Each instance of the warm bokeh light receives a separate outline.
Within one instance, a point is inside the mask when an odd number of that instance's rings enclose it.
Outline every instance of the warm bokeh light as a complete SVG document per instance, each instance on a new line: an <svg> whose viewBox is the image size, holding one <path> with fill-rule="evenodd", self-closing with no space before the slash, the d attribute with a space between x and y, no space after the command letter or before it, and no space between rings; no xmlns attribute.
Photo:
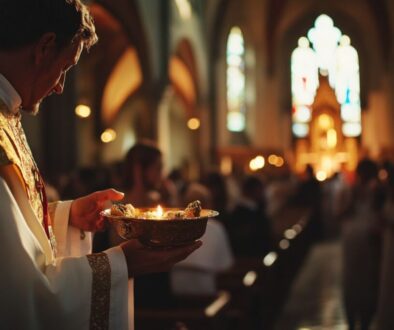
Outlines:
<svg viewBox="0 0 394 330"><path fill-rule="evenodd" d="M86 105L81 104L75 107L75 113L78 117L83 118L88 118L91 114L91 109L90 107Z"/></svg>
<svg viewBox="0 0 394 330"><path fill-rule="evenodd" d="M285 238L289 239L289 240L293 239L297 236L297 232L293 229L287 229L284 233Z"/></svg>
<svg viewBox="0 0 394 330"><path fill-rule="evenodd" d="M276 165L276 164L278 157L277 155L273 154L271 154L268 158L268 163L272 165Z"/></svg>
<svg viewBox="0 0 394 330"><path fill-rule="evenodd" d="M275 262L278 256L276 252L272 251L273 252L270 252L265 256L263 260L263 264L268 267L272 266Z"/></svg>
<svg viewBox="0 0 394 330"><path fill-rule="evenodd" d="M296 224L292 226L292 229L294 229L298 235L302 230L302 226L300 224Z"/></svg>
<svg viewBox="0 0 394 330"><path fill-rule="evenodd" d="M280 156L274 155L276 154L271 154L268 158L268 163L271 165L278 167L282 167L284 164L284 159Z"/></svg>
<svg viewBox="0 0 394 330"><path fill-rule="evenodd" d="M224 157L221 159L220 166L220 170L221 174L226 175L230 175L232 172L233 163L231 157Z"/></svg>
<svg viewBox="0 0 394 330"><path fill-rule="evenodd" d="M282 157L278 157L276 162L276 166L278 167L282 167L284 164L284 159Z"/></svg>
<svg viewBox="0 0 394 330"><path fill-rule="evenodd" d="M191 130L198 130L196 129L200 128L200 120L197 118L190 118L187 123L188 128Z"/></svg>
<svg viewBox="0 0 394 330"><path fill-rule="evenodd" d="M155 215L157 218L161 218L163 215L163 210L161 206L159 205L158 205L156 210Z"/></svg>
<svg viewBox="0 0 394 330"><path fill-rule="evenodd" d="M318 171L316 175L316 179L319 181L321 181L321 182L326 180L327 178L327 173L324 171Z"/></svg>
<svg viewBox="0 0 394 330"><path fill-rule="evenodd" d="M220 291L216 298L211 304L206 307L205 311L205 315L208 317L213 317L229 302L231 298L230 294L226 291Z"/></svg>
<svg viewBox="0 0 394 330"><path fill-rule="evenodd" d="M255 159L256 164L259 168L263 168L265 164L265 160L263 156L257 156Z"/></svg>
<svg viewBox="0 0 394 330"><path fill-rule="evenodd" d="M333 127L333 120L330 116L326 114L323 114L318 117L318 122L321 129L326 130L327 130Z"/></svg>
<svg viewBox="0 0 394 330"><path fill-rule="evenodd" d="M109 143L115 140L117 135L115 130L114 130L110 128L108 129L106 129L101 135L101 141L104 143Z"/></svg>
<svg viewBox="0 0 394 330"><path fill-rule="evenodd" d="M248 287L252 286L255 282L257 278L257 273L254 271L250 271L244 276L243 280L243 284Z"/></svg>
<svg viewBox="0 0 394 330"><path fill-rule="evenodd" d="M257 156L250 161L249 166L250 170L255 171L259 170L260 169L264 168L265 164L265 160L263 156L259 155L260 156Z"/></svg>
<svg viewBox="0 0 394 330"><path fill-rule="evenodd" d="M337 134L335 129L332 128L327 131L327 146L331 149L336 147L337 143Z"/></svg>
<svg viewBox="0 0 394 330"><path fill-rule="evenodd" d="M286 239L282 239L279 243L279 245L280 249L285 250L289 248L290 244L290 242Z"/></svg>

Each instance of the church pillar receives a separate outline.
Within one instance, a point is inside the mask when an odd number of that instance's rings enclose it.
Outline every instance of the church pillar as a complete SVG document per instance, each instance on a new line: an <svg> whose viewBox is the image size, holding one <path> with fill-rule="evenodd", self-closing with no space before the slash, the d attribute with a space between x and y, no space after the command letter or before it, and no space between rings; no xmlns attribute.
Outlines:
<svg viewBox="0 0 394 330"><path fill-rule="evenodd" d="M42 161L44 174L48 177L52 177L60 173L68 172L75 168L76 164L76 159L78 144L76 137L76 117L74 111L76 105L75 80L75 71L72 70L68 73L63 93L61 96L54 95L45 100L41 109L43 118L42 131L43 158Z"/></svg>

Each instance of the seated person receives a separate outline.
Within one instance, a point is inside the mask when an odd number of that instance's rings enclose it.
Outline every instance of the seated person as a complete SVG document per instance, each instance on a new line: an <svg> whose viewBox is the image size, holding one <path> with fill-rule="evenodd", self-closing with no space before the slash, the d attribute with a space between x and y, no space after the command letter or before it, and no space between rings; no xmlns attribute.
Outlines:
<svg viewBox="0 0 394 330"><path fill-rule="evenodd" d="M200 240L204 243L201 248L186 259L173 268L171 272L171 287L175 295L214 295L216 292L216 286L215 277L217 273L227 270L233 265L233 257L226 231L223 225L218 220L212 219L208 219L206 231ZM211 208L211 195L208 189L202 185L197 183L191 183L188 187L184 197L183 204L186 205L195 200L200 200L204 209Z"/></svg>
<svg viewBox="0 0 394 330"><path fill-rule="evenodd" d="M264 192L264 185L260 178L253 176L248 176L243 180L242 187L242 195L231 215L229 223L229 230L231 242L236 256L255 257L259 257L268 252L272 244L272 233L270 221L266 214L266 204Z"/></svg>

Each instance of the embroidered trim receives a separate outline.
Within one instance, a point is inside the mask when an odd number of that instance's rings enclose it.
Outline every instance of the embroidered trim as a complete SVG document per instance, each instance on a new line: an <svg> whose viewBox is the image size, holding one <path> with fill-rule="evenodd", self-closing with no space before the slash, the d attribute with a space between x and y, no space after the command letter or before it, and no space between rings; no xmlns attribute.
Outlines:
<svg viewBox="0 0 394 330"><path fill-rule="evenodd" d="M89 264L92 270L92 290L91 303L90 326L90 330L103 330L109 328L109 314L110 300L111 278L111 270L108 257L105 253L98 253L96 254L92 254L87 256Z"/></svg>
<svg viewBox="0 0 394 330"><path fill-rule="evenodd" d="M58 253L56 237L55 236L51 225L48 226L49 239L52 249L55 259Z"/></svg>

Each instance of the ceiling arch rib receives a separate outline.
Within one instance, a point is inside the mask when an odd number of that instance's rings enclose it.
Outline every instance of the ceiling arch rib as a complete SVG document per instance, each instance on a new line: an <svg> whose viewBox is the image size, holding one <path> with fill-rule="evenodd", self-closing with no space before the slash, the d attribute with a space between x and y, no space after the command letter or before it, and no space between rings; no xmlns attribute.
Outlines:
<svg viewBox="0 0 394 330"><path fill-rule="evenodd" d="M189 41L183 38L179 43L174 54L169 61L169 77L170 81L190 112L192 114L198 102L199 94L197 83L197 70L195 62L194 53Z"/></svg>
<svg viewBox="0 0 394 330"><path fill-rule="evenodd" d="M116 117L122 106L126 101L128 97L140 87L143 81L142 71L136 50L132 47L128 47L120 57L113 69L104 88L102 100L102 117L103 123L109 125Z"/></svg>
<svg viewBox="0 0 394 330"><path fill-rule="evenodd" d="M90 8L96 23L97 32L101 42L92 50L92 54L95 64L94 73L97 92L96 103L100 111L100 124L106 127L110 126L126 101L143 83L145 79L139 56L138 51L127 35L124 28L119 20L110 12L106 8L99 4L92 4Z"/></svg>

